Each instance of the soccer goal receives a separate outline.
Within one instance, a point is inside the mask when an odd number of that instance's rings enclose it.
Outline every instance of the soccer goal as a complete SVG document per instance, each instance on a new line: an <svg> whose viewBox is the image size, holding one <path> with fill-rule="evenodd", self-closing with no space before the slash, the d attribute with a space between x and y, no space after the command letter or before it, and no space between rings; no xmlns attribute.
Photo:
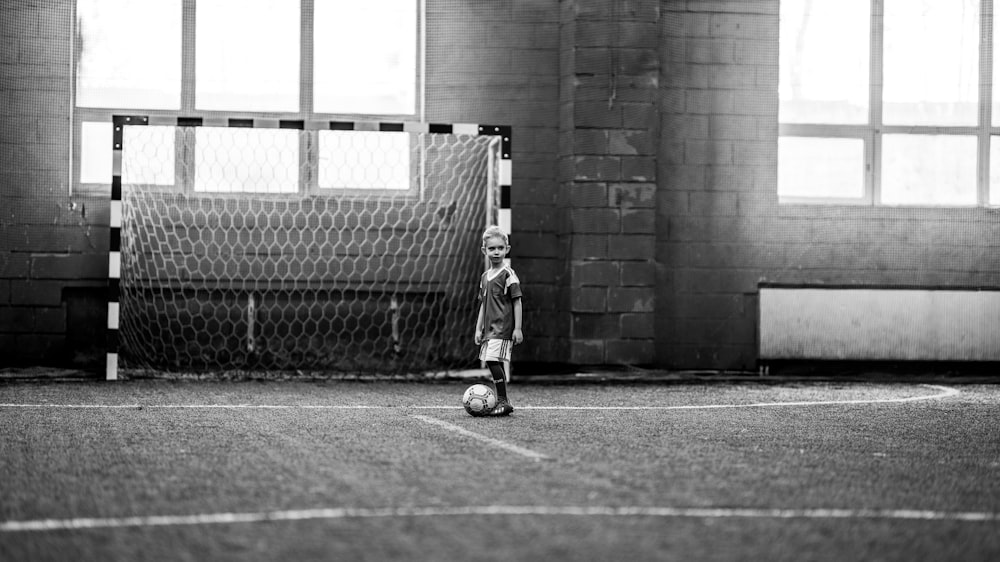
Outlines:
<svg viewBox="0 0 1000 562"><path fill-rule="evenodd" d="M238 371L307 370L372 375L448 370L477 364L471 335L475 324L477 282L483 267L479 236L486 225L499 224L509 230L510 127L462 124L391 123L137 116L115 116L114 129L107 379L118 378L120 370Z"/></svg>

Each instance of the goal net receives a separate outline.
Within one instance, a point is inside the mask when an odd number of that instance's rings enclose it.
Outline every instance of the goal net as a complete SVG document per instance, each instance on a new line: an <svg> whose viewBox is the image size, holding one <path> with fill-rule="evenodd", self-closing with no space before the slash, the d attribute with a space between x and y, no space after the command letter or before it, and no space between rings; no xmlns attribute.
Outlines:
<svg viewBox="0 0 1000 562"><path fill-rule="evenodd" d="M486 224L497 224L500 138L494 134L456 133L450 127L378 126L359 131L354 124L335 124L316 131L300 125L260 127L234 119L221 126L149 125L124 127L121 149L121 216L118 360L121 369L191 370L318 370L360 374L409 373L477 365L471 335L475 324L478 280L483 264L479 237Z"/></svg>

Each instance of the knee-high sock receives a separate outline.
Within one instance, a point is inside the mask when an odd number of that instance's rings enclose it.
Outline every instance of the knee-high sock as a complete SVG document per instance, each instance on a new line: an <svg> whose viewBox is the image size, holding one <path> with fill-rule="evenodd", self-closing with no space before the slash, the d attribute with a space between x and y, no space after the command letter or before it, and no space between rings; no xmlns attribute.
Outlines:
<svg viewBox="0 0 1000 562"><path fill-rule="evenodd" d="M494 361L487 361L486 363L491 375L496 391L498 398L503 399L507 398L506 390L505 373L503 363Z"/></svg>

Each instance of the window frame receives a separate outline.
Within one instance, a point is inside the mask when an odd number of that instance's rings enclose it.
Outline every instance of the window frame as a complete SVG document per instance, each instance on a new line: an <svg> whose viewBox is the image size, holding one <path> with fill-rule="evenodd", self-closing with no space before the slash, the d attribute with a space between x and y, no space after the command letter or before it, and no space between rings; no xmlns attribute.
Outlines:
<svg viewBox="0 0 1000 562"><path fill-rule="evenodd" d="M780 205L830 205L931 208L965 208L996 207L990 204L990 144L993 136L1000 135L1000 126L992 126L993 34L993 0L979 0L980 18L979 22L978 99L977 125L964 126L888 125L882 123L884 30L884 0L870 0L870 18L869 37L870 45L868 122L864 124L832 124L778 123L778 137L852 138L864 142L864 196L856 198L812 197L777 195ZM976 204L922 204L918 203L892 204L882 202L882 137L889 134L924 135L950 135L973 136L977 139L976 189L977 199ZM993 188L1000 190L1000 185Z"/></svg>
<svg viewBox="0 0 1000 562"><path fill-rule="evenodd" d="M70 169L69 194L106 194L111 190L110 175L106 182L81 182L82 130L84 122L107 123L110 129L113 115L139 113L153 117L223 117L256 119L336 121L423 121L425 109L426 0L415 0L416 20L415 71L415 102L412 114L388 114L322 113L313 111L314 58L313 53L315 0L300 0L299 110L294 112L273 112L197 109L195 104L196 80L196 0L182 0L181 47L181 102L178 110L80 107L76 105L79 56L75 43L77 20L76 1L72 2L71 31ZM315 131L301 137L299 149L300 169L299 189L295 193L269 194L250 192L195 192L191 181L183 177L182 163L193 156L181 141L182 131L178 129L175 147L175 184L163 188L185 193L219 196L293 196L350 193L350 189L320 189L317 184L318 156L318 136ZM402 190L386 190L386 197L398 197ZM378 188L358 190L370 196L379 193Z"/></svg>

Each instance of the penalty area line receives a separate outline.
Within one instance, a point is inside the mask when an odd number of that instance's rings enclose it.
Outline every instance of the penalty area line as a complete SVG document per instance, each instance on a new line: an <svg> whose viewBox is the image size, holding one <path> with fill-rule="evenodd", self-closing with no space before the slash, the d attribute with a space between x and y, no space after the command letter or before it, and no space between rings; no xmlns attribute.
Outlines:
<svg viewBox="0 0 1000 562"><path fill-rule="evenodd" d="M143 527L199 525L315 520L467 516L566 516L725 519L807 519L933 521L945 521L965 523L1000 523L1000 512L956 512L904 509L896 510L848 509L767 509L579 506L493 506L363 508L335 508L229 513L221 513L103 518L50 519L0 522L0 533Z"/></svg>
<svg viewBox="0 0 1000 562"><path fill-rule="evenodd" d="M453 424L432 417L421 415L413 415L412 418L434 425L441 427L447 430L485 443L517 454L535 460L546 460L551 458L538 452L496 439L474 432Z"/></svg>

